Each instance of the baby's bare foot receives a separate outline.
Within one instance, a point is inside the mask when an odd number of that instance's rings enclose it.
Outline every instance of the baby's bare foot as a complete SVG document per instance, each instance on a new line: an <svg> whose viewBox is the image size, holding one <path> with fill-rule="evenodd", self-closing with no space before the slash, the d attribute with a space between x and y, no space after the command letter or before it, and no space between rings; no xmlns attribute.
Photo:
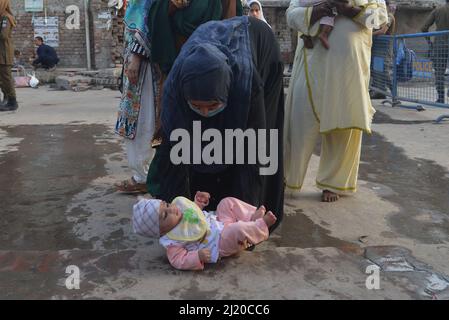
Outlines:
<svg viewBox="0 0 449 320"><path fill-rule="evenodd" d="M251 219L251 221L256 221L258 219L263 218L266 212L266 208L263 206L259 207L252 216Z"/></svg>
<svg viewBox="0 0 449 320"><path fill-rule="evenodd" d="M275 223L277 219L275 215L270 211L266 213L266 214L263 218L263 219L269 229L274 223Z"/></svg>

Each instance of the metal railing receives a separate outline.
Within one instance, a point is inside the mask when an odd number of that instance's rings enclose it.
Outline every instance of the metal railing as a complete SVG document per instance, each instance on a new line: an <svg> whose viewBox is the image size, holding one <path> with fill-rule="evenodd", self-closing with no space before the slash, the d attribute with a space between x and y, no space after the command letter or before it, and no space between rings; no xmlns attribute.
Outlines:
<svg viewBox="0 0 449 320"><path fill-rule="evenodd" d="M422 105L449 109L449 94L448 90L449 84L447 71L449 55L449 31L374 37L373 41L371 71L371 80L370 89L378 95L392 98L382 103L389 103L394 107L398 106L420 110L425 110ZM403 106L401 102L409 102L419 104L414 107ZM438 118L437 123L449 118L449 113Z"/></svg>

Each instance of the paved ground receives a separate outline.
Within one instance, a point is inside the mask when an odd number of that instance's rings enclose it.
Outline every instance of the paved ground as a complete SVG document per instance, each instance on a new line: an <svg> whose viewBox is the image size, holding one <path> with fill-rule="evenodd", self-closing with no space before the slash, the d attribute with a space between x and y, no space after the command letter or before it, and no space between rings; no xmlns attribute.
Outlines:
<svg viewBox="0 0 449 320"><path fill-rule="evenodd" d="M320 195L313 183L319 158L314 156L304 192L299 195L286 195L286 216L283 223L270 240L254 250L210 266L203 272L180 272L170 267L161 248L155 242L133 235L130 224L131 207L136 198L115 193L111 184L128 176L122 142L112 133L119 94L109 90L74 93L42 89L22 89L18 90L20 107L17 113L0 113L0 298L69 299L73 298L156 299L449 299L449 138L449 122L433 125L432 120L445 111L440 109L427 110L423 112L379 106L373 135L364 138L359 192L334 204L319 203ZM65 285L68 265L77 265L81 271L80 290L68 290ZM380 266L379 290L367 290L367 266Z"/></svg>

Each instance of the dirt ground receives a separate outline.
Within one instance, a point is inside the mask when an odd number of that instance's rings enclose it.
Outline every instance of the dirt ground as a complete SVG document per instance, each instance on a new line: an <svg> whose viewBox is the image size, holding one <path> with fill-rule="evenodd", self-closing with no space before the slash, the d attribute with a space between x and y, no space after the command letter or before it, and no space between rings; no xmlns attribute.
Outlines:
<svg viewBox="0 0 449 320"><path fill-rule="evenodd" d="M333 204L321 203L319 191L314 184L319 154L313 156L304 189L300 194L286 194L284 221L269 240L254 250L206 267L203 272L186 272L174 270L168 263L163 250L157 242L134 235L130 225L131 209L136 197L116 193L112 183L129 177L122 140L113 132L120 93L109 90L80 92L52 91L47 87L36 89L18 89L19 111L0 113L0 299L81 299L90 298L113 299L449 299L449 120L436 125L432 121L449 110L429 108L424 111L383 106L377 101L374 134L364 137L358 193ZM66 287L67 267L74 265L80 270L80 289L70 290ZM366 288L373 274L369 270L379 270L378 290Z"/></svg>

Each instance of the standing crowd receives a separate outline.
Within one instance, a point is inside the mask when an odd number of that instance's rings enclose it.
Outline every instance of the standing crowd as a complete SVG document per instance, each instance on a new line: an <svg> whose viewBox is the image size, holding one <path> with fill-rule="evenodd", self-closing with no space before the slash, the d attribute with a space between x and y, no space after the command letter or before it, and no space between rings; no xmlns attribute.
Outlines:
<svg viewBox="0 0 449 320"><path fill-rule="evenodd" d="M133 173L130 179L117 183L116 188L123 192L149 193L146 197L140 197L133 210L133 229L140 235L160 238L160 243L166 248L170 263L178 269L201 270L205 263L215 263L221 258L249 249L268 238L282 221L285 189L292 192L300 191L317 138L321 137L321 157L316 186L322 190L322 201L335 202L340 196L356 192L363 131L369 133L374 112L369 95L370 59L373 27L382 28L388 21L386 4L375 0L331 1L312 1L292 0L287 11L287 23L301 35L296 52L291 83L284 103L283 70L279 45L266 18L260 1L247 1L248 15L244 16L241 1L223 1L142 0L129 2L125 17L127 45L125 51L124 80L116 130L125 139L129 166ZM207 135L211 128L225 135L227 130L271 130L277 133L271 145L271 137L267 138L269 152L275 153L279 164L275 174L261 175L264 164L259 160L236 165L236 155L242 151L246 160L250 157L248 150L222 150L235 161L220 161L215 154L212 162L191 162L173 163L172 158L177 142L171 139L182 129L192 137ZM192 142L186 156L187 160L201 158L209 146L203 141L199 148ZM194 123L201 123L200 130Z"/></svg>
<svg viewBox="0 0 449 320"><path fill-rule="evenodd" d="M173 266L180 269L199 270L207 263L215 263L220 259L252 248L269 237L282 221L285 191L294 194L302 189L309 162L317 142L321 140L320 161L316 180L323 202L336 202L340 197L356 193L363 133L370 134L374 111L369 94L371 55L374 34L394 33L394 17L384 0L291 0L286 15L288 26L299 33L290 84L284 102L283 69L279 45L272 28L264 15L261 1L246 0L248 14L243 16L244 8L241 0L129 0L126 8L124 66L120 102L115 130L125 141L128 165L132 173L131 178L116 183L117 190L126 193L146 193L133 207L133 230L140 235L159 238ZM266 163L259 159L249 162L249 137L243 150L232 145L232 151L218 143L220 152L210 150L211 130L217 130L223 137L230 131L276 132L275 137L267 136L265 148L257 150L259 155L274 154L279 163L274 174L262 175ZM9 0L0 0L1 31L0 38L0 82L5 98L0 110L15 110L17 105L11 74L14 50L11 41L11 31L16 23L10 8ZM174 164L172 157L178 142L173 140L181 130L201 139L200 147L191 140L185 156L187 160L202 159L207 150L214 161L187 161ZM42 38L36 38L38 56L32 65L53 68L59 60L52 48L44 45ZM433 12L423 31L435 22L438 28L445 28L448 20L447 5L444 10ZM241 165L236 160L241 153L247 161Z"/></svg>

